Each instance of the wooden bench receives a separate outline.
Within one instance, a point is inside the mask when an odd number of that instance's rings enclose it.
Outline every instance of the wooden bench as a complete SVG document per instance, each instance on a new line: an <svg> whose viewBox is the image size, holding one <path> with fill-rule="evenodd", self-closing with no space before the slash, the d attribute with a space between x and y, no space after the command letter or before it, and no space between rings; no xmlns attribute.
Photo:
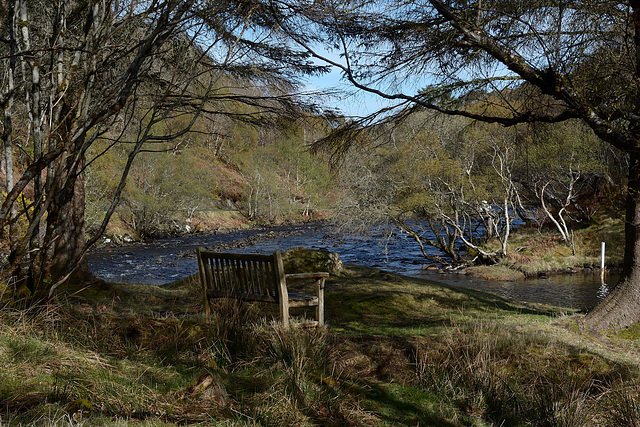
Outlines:
<svg viewBox="0 0 640 427"><path fill-rule="evenodd" d="M247 301L259 301L279 304L279 310L284 329L289 329L289 309L296 307L316 307L316 325L324 325L324 290L325 280L330 274L326 272L321 272L294 274L285 274L282 260L281 251L276 251L271 255L224 253L209 252L199 247L197 253L199 268L199 276L203 291L205 315L211 315L210 298L232 298ZM287 280L295 279L315 279L316 285L316 295L289 293L287 289Z"/></svg>

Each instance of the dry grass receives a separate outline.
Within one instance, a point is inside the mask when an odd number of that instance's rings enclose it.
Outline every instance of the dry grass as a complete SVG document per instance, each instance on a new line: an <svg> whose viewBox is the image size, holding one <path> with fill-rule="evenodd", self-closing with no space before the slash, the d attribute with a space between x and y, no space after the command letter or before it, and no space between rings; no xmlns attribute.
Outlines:
<svg viewBox="0 0 640 427"><path fill-rule="evenodd" d="M272 320L276 307L220 301L209 320L197 313L198 299L194 281L186 281L166 288L113 286L87 293L85 299L69 299L39 311L0 309L0 411L0 425L226 425L640 425L638 364L633 356L638 335L610 337L606 345L591 340L574 327L576 319L558 310L537 308L479 292L466 292L420 280L350 265L342 277L333 277L327 284L327 329L284 331ZM135 310L145 300L145 309Z"/></svg>
<svg viewBox="0 0 640 427"><path fill-rule="evenodd" d="M613 388L621 388L624 370L587 352L574 353L562 343L539 336L506 330L495 324L476 324L464 327L454 326L435 344L417 346L415 359L416 373L422 386L442 396L447 396L453 404L461 406L482 418L498 425L511 425L523 423L535 425L594 426L594 419L602 415L602 398Z"/></svg>

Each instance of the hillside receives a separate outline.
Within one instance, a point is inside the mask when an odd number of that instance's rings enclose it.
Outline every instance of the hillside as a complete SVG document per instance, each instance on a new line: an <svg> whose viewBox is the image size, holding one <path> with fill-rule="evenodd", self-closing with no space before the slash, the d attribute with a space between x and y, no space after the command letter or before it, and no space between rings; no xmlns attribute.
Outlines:
<svg viewBox="0 0 640 427"><path fill-rule="evenodd" d="M153 151L141 153L134 163L119 207L108 228L105 237L111 241L136 240L164 234L212 231L221 228L238 228L254 224L274 224L289 221L304 221L323 217L336 193L327 160L321 156L311 154L306 144L309 138L318 137L323 128L322 120L309 116L304 120L287 122L280 126L256 128L229 122L218 128L194 132L183 138L161 146L155 146ZM103 145L97 144L95 152L101 154L88 170L87 187L87 223L89 231L96 229L110 200L103 195L112 193L118 183L114 178L124 166L126 159L125 148L116 147L102 154Z"/></svg>

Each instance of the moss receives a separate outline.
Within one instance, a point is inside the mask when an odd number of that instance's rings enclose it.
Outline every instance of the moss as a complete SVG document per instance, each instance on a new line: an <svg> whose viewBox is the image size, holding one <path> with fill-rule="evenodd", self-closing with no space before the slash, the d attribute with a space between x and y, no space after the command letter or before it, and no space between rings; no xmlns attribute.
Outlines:
<svg viewBox="0 0 640 427"><path fill-rule="evenodd" d="M25 282L20 282L22 283L17 284L15 290L15 295L14 299L17 300L28 300L32 296L32 292L31 291L27 286Z"/></svg>
<svg viewBox="0 0 640 427"><path fill-rule="evenodd" d="M67 412L74 417L74 420L78 421L78 413L83 414L81 415L86 416L91 413L93 406L87 399L83 398L76 400L72 402L65 408Z"/></svg>
<svg viewBox="0 0 640 427"><path fill-rule="evenodd" d="M640 338L640 323L629 326L628 328L627 328L618 332L617 335L619 338L627 340L639 340Z"/></svg>
<svg viewBox="0 0 640 427"><path fill-rule="evenodd" d="M314 250L301 247L288 249L283 255L283 261L286 274L294 273L317 272L328 272L331 274L338 274L342 272L343 266L338 253L328 251L323 249L319 250Z"/></svg>

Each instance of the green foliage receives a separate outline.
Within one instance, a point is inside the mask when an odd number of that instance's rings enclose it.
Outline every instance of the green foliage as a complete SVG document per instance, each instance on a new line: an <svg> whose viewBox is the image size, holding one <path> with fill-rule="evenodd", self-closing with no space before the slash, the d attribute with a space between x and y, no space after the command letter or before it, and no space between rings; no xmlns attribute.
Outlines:
<svg viewBox="0 0 640 427"><path fill-rule="evenodd" d="M612 177L621 175L610 158L611 150L580 121L568 121L555 125L541 124L506 127L417 110L390 124L384 124L362 132L374 141L381 140L387 143L363 148L353 148L340 172L342 176L341 185L346 188L338 217L351 228L362 228L362 224L396 223L422 246L435 246L455 260L460 259L455 242L462 238L469 254L481 262L492 262L507 255L510 224L519 216L525 221L536 219L541 227L561 210L565 243L577 244L568 240L576 224L583 226L603 212L620 211L621 204L609 203L614 196L608 190ZM466 101L464 107L491 115L509 102L493 93L476 100ZM540 206L543 186L546 209L535 216L532 208ZM407 218L423 220L423 227L413 225Z"/></svg>
<svg viewBox="0 0 640 427"><path fill-rule="evenodd" d="M530 175L540 174L561 175L570 169L587 173L594 172L607 172L608 165L605 160L606 144L594 135L583 123L576 121L571 121L552 125L535 124L521 133L523 152L522 168L527 167Z"/></svg>
<svg viewBox="0 0 640 427"><path fill-rule="evenodd" d="M402 211L425 215L429 214L434 215L437 210L437 205L442 205L447 203L445 199L453 192L460 191L464 193L467 189L471 190L468 179L466 180L461 159L448 152L442 147L438 134L431 132L423 132L398 144L397 151L394 156L396 160L388 171L393 180L400 184L395 200Z"/></svg>
<svg viewBox="0 0 640 427"><path fill-rule="evenodd" d="M418 112L407 116L401 122L376 129L390 143L375 150L367 156L356 150L349 161L362 170L359 178L354 178L355 171L342 180L354 196L347 201L344 216L361 218L366 223L395 223L414 238L423 249L425 245L433 245L457 261L460 257L456 247L460 238L468 248L488 260L506 255L508 234L517 209L521 208L518 185L512 174L517 161L514 133L497 127L431 113ZM424 220L435 238L426 238L420 229L409 224L406 217ZM494 237L502 245L494 252L486 252L480 247ZM423 250L424 256L430 256Z"/></svg>
<svg viewBox="0 0 640 427"><path fill-rule="evenodd" d="M239 205L249 218L260 221L277 222L285 219L308 218L316 211L327 207L327 200L331 197L332 181L327 164L322 157L311 154L304 145L304 137L306 130L291 124L291 129L283 131L275 129L261 129L255 142L251 139L246 140L231 158L234 163L238 164L245 180L246 190Z"/></svg>
<svg viewBox="0 0 640 427"><path fill-rule="evenodd" d="M197 210L211 209L215 204L217 183L209 178L206 167L196 168L198 161L190 152L172 154L168 153L150 154L139 158L131 174L126 191L123 197L123 205L134 229L140 236L147 236L159 231L163 232L174 231L167 227L173 225L174 230L178 231L185 226L178 222L178 214L184 218L191 219Z"/></svg>

